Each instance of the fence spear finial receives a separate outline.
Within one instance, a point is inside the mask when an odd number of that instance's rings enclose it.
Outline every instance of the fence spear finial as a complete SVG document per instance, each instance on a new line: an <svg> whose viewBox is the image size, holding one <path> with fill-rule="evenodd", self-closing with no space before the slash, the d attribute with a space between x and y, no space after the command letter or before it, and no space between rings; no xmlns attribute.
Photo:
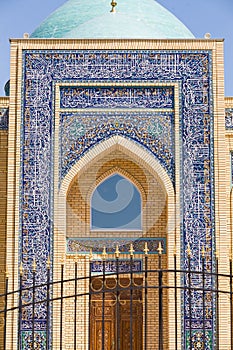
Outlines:
<svg viewBox="0 0 233 350"><path fill-rule="evenodd" d="M148 248L148 244L149 243L145 242L144 251L145 255L148 255L149 249Z"/></svg>
<svg viewBox="0 0 233 350"><path fill-rule="evenodd" d="M65 254L63 254L61 260L61 265L64 266L65 264Z"/></svg>
<svg viewBox="0 0 233 350"><path fill-rule="evenodd" d="M74 259L75 264L79 264L78 263L79 258L77 254L75 254Z"/></svg>
<svg viewBox="0 0 233 350"><path fill-rule="evenodd" d="M34 256L32 267L32 270L35 274L36 270L36 266L37 268L36 261L35 257Z"/></svg>
<svg viewBox="0 0 233 350"><path fill-rule="evenodd" d="M119 258L120 254L119 246L117 245L116 244L115 257L118 258Z"/></svg>
<svg viewBox="0 0 233 350"><path fill-rule="evenodd" d="M132 256L133 256L135 250L133 249L133 245L131 242L130 247L129 251L131 257Z"/></svg>
<svg viewBox="0 0 233 350"><path fill-rule="evenodd" d="M159 243L157 250L160 256L161 255L162 255L163 250L162 245L160 240Z"/></svg>
<svg viewBox="0 0 233 350"><path fill-rule="evenodd" d="M9 277L9 273L8 266L6 266L6 268L5 275L8 280Z"/></svg>
<svg viewBox="0 0 233 350"><path fill-rule="evenodd" d="M20 276L23 276L23 270L24 272L23 268L23 265L22 260L19 267L19 270Z"/></svg>
<svg viewBox="0 0 233 350"><path fill-rule="evenodd" d="M187 249L187 253L189 258L191 258L191 251L190 244L188 241Z"/></svg>
<svg viewBox="0 0 233 350"><path fill-rule="evenodd" d="M203 244L202 249L202 258L205 258L205 249Z"/></svg>
<svg viewBox="0 0 233 350"><path fill-rule="evenodd" d="M106 251L106 247L105 246L103 247L102 258L104 260L106 260L107 255Z"/></svg>
<svg viewBox="0 0 233 350"><path fill-rule="evenodd" d="M51 266L51 262L50 257L48 254L47 263L47 269L49 270Z"/></svg>
<svg viewBox="0 0 233 350"><path fill-rule="evenodd" d="M174 246L173 255L176 256L177 255L177 251L176 242Z"/></svg>
<svg viewBox="0 0 233 350"><path fill-rule="evenodd" d="M90 249L89 256L89 260L93 260L93 252L91 247Z"/></svg>

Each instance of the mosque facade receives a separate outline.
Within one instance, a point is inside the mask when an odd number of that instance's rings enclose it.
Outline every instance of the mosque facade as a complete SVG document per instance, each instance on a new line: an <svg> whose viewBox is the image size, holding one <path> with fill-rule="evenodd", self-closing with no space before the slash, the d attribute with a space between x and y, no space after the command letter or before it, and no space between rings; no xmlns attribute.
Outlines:
<svg viewBox="0 0 233 350"><path fill-rule="evenodd" d="M211 291L216 285L216 265L222 275L229 273L233 242L231 213L233 132L233 98L224 96L224 70L223 39L196 39L188 29L168 11L152 0L114 2L69 0L44 21L32 34L21 39L11 39L10 85L9 96L0 97L1 197L0 227L1 267L0 291L4 293L6 281L4 271L9 271L8 289L31 288L34 278L37 284L46 285L49 261L49 281L61 281L61 269L68 281L63 290L65 296L75 287L78 295L74 317L74 298L66 299L62 307L58 301L49 310L45 303L38 303L34 309L21 307L21 314L8 316L6 324L6 349L39 349L120 350L129 349L125 343L117 344L117 337L131 331L134 340L130 350L153 349L231 349L231 311L227 296L200 291L203 255L205 272L204 282ZM114 299L105 300L109 314L104 314L106 342L102 342L103 329L99 325L103 310L98 298L90 301L89 287L98 292L98 270L105 250L107 258L104 263L113 274L113 259L119 249L123 277L119 283L123 285L133 270L127 270L130 248L134 255L135 283L143 285L144 277L140 274L145 264L145 247L149 247L147 266L153 271L160 262L164 270L174 270L174 260L179 270L191 269L201 273L198 278L192 278L197 291L182 292L181 286L174 304L174 291L168 288L163 294L163 341L159 343L158 292L152 289L148 291L145 322L145 292L136 291L135 298L141 302L130 310L126 306L128 298L134 299L134 294L125 298L122 308L122 329L116 334ZM50 297L58 300L61 292L60 284L54 284L50 291ZM36 301L45 298L47 288L40 287L35 295ZM177 276L176 283L180 286L188 281L189 275ZM174 285L174 274L168 274L164 279L167 286ZM21 296L25 304L33 298L31 289ZM104 283L111 290L114 278L108 278L104 271ZM221 290L229 290L228 280L218 280ZM72 279L75 273L82 279L77 287ZM12 307L18 303L18 296L11 298L8 304ZM91 287L85 278L89 276L92 280ZM129 312L133 320L126 319ZM154 278L151 273L148 284ZM62 339L60 324L62 316ZM146 332L147 346L144 340Z"/></svg>

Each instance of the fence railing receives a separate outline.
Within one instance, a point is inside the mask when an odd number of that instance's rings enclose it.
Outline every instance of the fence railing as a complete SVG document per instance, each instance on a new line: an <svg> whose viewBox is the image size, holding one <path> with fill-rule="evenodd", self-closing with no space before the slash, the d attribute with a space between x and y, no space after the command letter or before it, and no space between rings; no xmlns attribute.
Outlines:
<svg viewBox="0 0 233 350"><path fill-rule="evenodd" d="M17 343L17 349L65 349L64 343L69 349L102 350L152 350L203 349L214 349L219 350L219 331L222 319L219 314L219 299L224 298L229 321L229 328L227 333L229 349L233 350L233 288L232 259L229 259L229 274L223 274L218 272L218 259L216 258L214 271L208 271L204 251L198 267L193 267L191 252L188 252L187 265L185 269L178 269L176 255L174 255L174 269L166 269L166 259L159 245L158 255L150 256L145 244L144 255L136 258L131 244L128 258L121 258L118 246L113 257L109 258L104 247L101 260L94 260L91 253L86 275L80 277L78 273L79 261L74 261L73 278L66 278L63 262L60 267L60 280L52 280L51 264L48 259L46 282L37 284L37 278L36 263L32 267L32 277L29 286L26 282L22 265L19 271L19 290L9 291L9 277L6 273L5 288L4 294L0 294L0 313L2 327L0 337L2 341L1 348L7 350L11 342ZM42 308L46 317L46 322L39 329L38 311ZM17 332L8 332L13 323ZM30 327L25 327L25 319L30 321ZM10 340L9 333L14 338Z"/></svg>

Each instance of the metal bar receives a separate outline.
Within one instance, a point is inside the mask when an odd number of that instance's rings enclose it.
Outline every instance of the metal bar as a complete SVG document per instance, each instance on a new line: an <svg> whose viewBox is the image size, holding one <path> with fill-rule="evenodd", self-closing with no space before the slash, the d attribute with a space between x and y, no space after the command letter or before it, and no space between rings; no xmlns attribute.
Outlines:
<svg viewBox="0 0 233 350"><path fill-rule="evenodd" d="M60 282L61 286L60 295L60 350L62 350L63 346L63 297L64 279L64 262L62 262L61 267L61 280Z"/></svg>
<svg viewBox="0 0 233 350"><path fill-rule="evenodd" d="M191 300L192 300L191 280L191 256L189 253L188 258L188 287L189 305L189 339L189 349L192 350L192 309L191 311L192 304Z"/></svg>
<svg viewBox="0 0 233 350"><path fill-rule="evenodd" d="M74 301L74 350L76 350L77 346L77 261L75 261L75 287L74 296L75 294Z"/></svg>
<svg viewBox="0 0 233 350"><path fill-rule="evenodd" d="M88 349L91 350L91 294L92 296L91 291L92 291L91 286L91 265L92 255L92 251L90 255L89 270L89 313L88 330Z"/></svg>
<svg viewBox="0 0 233 350"><path fill-rule="evenodd" d="M205 328L205 256L203 251L202 258L202 285L203 291L202 300L203 316L203 339L204 349L205 347L206 336L205 331L206 333Z"/></svg>
<svg viewBox="0 0 233 350"><path fill-rule="evenodd" d="M119 295L119 257L117 254L116 259L116 268L117 278L116 283L117 281L116 290L116 350L120 350L120 312Z"/></svg>
<svg viewBox="0 0 233 350"><path fill-rule="evenodd" d="M119 298L120 294L119 289L119 258L116 258L116 262L117 278L117 286L116 284L117 289L117 293L116 297L117 302L116 307L116 338L117 350L120 350L120 340L121 342L120 335L120 309Z"/></svg>
<svg viewBox="0 0 233 350"><path fill-rule="evenodd" d="M46 291L47 289L46 298L46 303L47 315L46 332L46 350L49 350L49 345L50 341L49 337L50 337L50 302L50 261L48 258L47 267L47 286Z"/></svg>
<svg viewBox="0 0 233 350"><path fill-rule="evenodd" d="M6 350L6 336L7 320L7 303L8 299L7 301L8 293L8 285L9 279L8 270L6 273L5 287L5 291L4 306L4 350Z"/></svg>
<svg viewBox="0 0 233 350"><path fill-rule="evenodd" d="M130 350L133 350L133 254L130 254Z"/></svg>
<svg viewBox="0 0 233 350"><path fill-rule="evenodd" d="M36 263L34 258L33 267L33 271L32 269L33 276L33 280L32 297L32 349L34 350L35 348L35 286L36 268Z"/></svg>
<svg viewBox="0 0 233 350"><path fill-rule="evenodd" d="M219 289L218 272L218 258L216 254L216 350L219 350Z"/></svg>
<svg viewBox="0 0 233 350"><path fill-rule="evenodd" d="M207 323L208 319L209 305L207 301L207 293L212 295L216 310L216 328L215 332L216 350L219 350L219 297L220 293L230 294L230 303L229 307L230 315L230 331L231 341L229 341L230 349L233 350L233 269L232 258L229 259L229 274L219 274L218 259L216 256L216 270L213 272L206 271L206 259L204 254L202 257L201 268L198 272L191 268L192 262L191 254L188 258L188 265L186 269L182 270L177 270L177 262L176 254L174 254L174 269L163 269L162 266L162 253L158 255L158 269L148 269L148 256L145 254L144 285L144 299L142 302L144 306L144 330L143 349L146 350L150 347L149 341L147 338L149 330L148 310L149 290L158 291L159 306L158 304L159 317L158 321L159 325L159 350L163 349L164 345L163 323L164 319L163 310L163 302L165 298L163 290L174 287L170 285L163 284L164 273L173 274L174 280L175 344L174 348L177 350L178 346L177 324L178 316L178 310L177 303L179 296L178 290L184 290L188 309L185 327L187 332L185 346L189 349L193 350L196 345L194 341L194 313L192 309L193 293L197 291L202 297L201 305L202 303L203 324L200 331L203 335L202 339L204 343L200 345L204 350L207 346L208 332ZM24 291L23 286L23 276L20 272L19 281L19 289L14 292L8 292L8 277L6 274L5 293L1 295L5 302L4 308L0 311L4 317L4 333L3 343L6 350L6 325L9 312L9 296L14 295L19 296L18 303L10 310L18 310L18 331L15 335L18 341L18 350L22 349L22 314L27 306L32 312L30 336L30 349L36 349L38 345L37 309L37 305L47 305L46 348L48 350L51 345L51 338L49 338L49 331L51 323L50 313L53 300L51 296L52 281L51 280L51 271L47 267L47 281L43 285L44 291L47 285L47 294L43 300L38 300L37 295L38 286L36 283L36 268L33 267L32 274L32 283L28 289L31 297L30 304L26 305L22 304L22 299ZM53 299L61 301L60 326L60 349L62 349L62 338L64 315L63 317L64 298L75 298L74 307L75 311L74 332L75 343L73 348L77 349L76 340L78 341L77 325L78 315L78 296L88 298L88 293L78 293L78 266L76 261L75 266L75 276L70 281L74 282L75 293L71 295L63 294L63 287L68 280L64 278L64 267L62 263L61 268L61 279L57 282L57 286L61 285L60 296ZM130 257L130 270L127 274L130 279L130 298L130 336L128 350L134 349L135 323L134 303L136 294L135 290L143 289L143 285L138 286L134 277L134 262L132 253ZM124 333L121 328L121 317L120 294L122 290L119 271L119 258L116 256L116 286L112 292L116 295L116 331L114 334L114 349L120 350L122 346L122 339L120 339L120 333ZM106 321L106 308L109 294L107 282L106 267L106 262L103 258L103 287L100 293L100 304L102 296L102 349L106 350L106 338L107 334ZM229 282L229 288L219 290L219 284L220 278L226 278ZM91 320L89 317L89 349L94 350L90 330ZM186 285L179 286L178 279L180 274L186 277ZM151 285L149 277L155 277L159 284ZM89 294L89 309L91 313L91 294L97 294L90 289ZM208 278L214 278L215 285L208 287ZM197 287L194 281L198 275L200 283ZM89 275L89 282L91 287L91 266L90 264ZM129 302L129 294L126 301ZM115 276L115 271L112 275ZM88 275L86 281L88 281Z"/></svg>
<svg viewBox="0 0 233 350"><path fill-rule="evenodd" d="M178 348L178 318L177 301L177 264L176 253L174 253L174 290L175 308L175 350L179 349Z"/></svg>
<svg viewBox="0 0 233 350"><path fill-rule="evenodd" d="M233 350L233 303L232 305L233 301L233 294L232 296L233 290L233 286L232 281L233 283L232 268L232 258L230 255L229 265L230 263L230 319L231 335L231 350Z"/></svg>
<svg viewBox="0 0 233 350"><path fill-rule="evenodd" d="M162 280L163 276L162 267L162 263L161 259L162 255L163 254L159 253L159 269L158 276L159 294L159 350L163 350L163 297Z"/></svg>
<svg viewBox="0 0 233 350"><path fill-rule="evenodd" d="M22 349L21 348L21 327L22 311L22 281L23 275L23 271L20 267L20 271L19 288L19 304L18 309L19 307L18 324L18 350Z"/></svg>
<svg viewBox="0 0 233 350"><path fill-rule="evenodd" d="M106 349L105 348L105 259L103 259L103 277L102 294L102 350Z"/></svg>
<svg viewBox="0 0 233 350"><path fill-rule="evenodd" d="M147 326L148 308L148 271L147 273L148 267L148 257L146 253L145 258L145 284L144 301L144 350L147 350Z"/></svg>

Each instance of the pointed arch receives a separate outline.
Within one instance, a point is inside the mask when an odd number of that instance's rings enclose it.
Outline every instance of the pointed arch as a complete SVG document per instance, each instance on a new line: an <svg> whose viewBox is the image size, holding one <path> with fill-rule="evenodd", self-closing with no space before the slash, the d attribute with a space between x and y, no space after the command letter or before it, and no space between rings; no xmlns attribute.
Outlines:
<svg viewBox="0 0 233 350"><path fill-rule="evenodd" d="M56 257L61 257L64 253L66 238L66 203L67 195L79 175L85 178L85 174L92 165L93 164L100 162L116 151L120 151L134 162L138 164L143 168L148 171L160 186L166 197L166 203L165 207L166 213L166 228L165 226L167 240L166 259L167 268L170 269L174 268L174 247L178 252L180 249L180 238L179 215L179 180L177 180L177 189L178 191L176 203L176 194L171 180L165 169L162 166L153 154L149 152L146 148L130 139L125 138L118 135L116 135L104 140L91 149L89 149L86 153L70 170L63 180L57 197L57 206L55 212L55 225L57 225L57 233L55 234L54 241L56 253ZM95 177L95 185L101 181L101 177ZM174 311L171 306L168 311L170 316L174 314ZM179 255L177 255L177 266L179 266ZM88 261L89 257L87 256L81 258ZM59 263L56 259L54 263L59 265ZM172 326L170 329L172 334L173 329ZM167 283L173 283L173 279L171 281ZM98 174L98 170L94 175Z"/></svg>
<svg viewBox="0 0 233 350"><path fill-rule="evenodd" d="M66 223L64 219L66 216L66 197L70 187L77 177L78 174L81 174L88 170L90 164L94 161L100 160L109 154L117 150L127 155L133 160L139 163L155 177L167 195L167 239L168 237L167 246L173 248L168 251L168 266L172 266L173 262L173 249L176 245L177 250L179 247L179 201L177 202L176 196L172 182L169 176L154 155L145 148L132 140L119 135L115 135L105 140L104 140L91 149L87 151L85 155L73 166L63 180L58 194L57 213L55 216L55 222L60 233L63 234L65 240L66 234Z"/></svg>
<svg viewBox="0 0 233 350"><path fill-rule="evenodd" d="M97 157L101 157L117 148L118 149L129 155L133 158L139 159L150 172L154 173L159 180L161 184L164 188L168 196L174 196L174 189L171 180L165 170L161 165L154 155L150 153L147 149L135 142L127 138L117 135L115 135L105 140L98 144L93 148L88 151L70 170L61 183L60 192L61 195L66 195L67 192L73 180L79 172L85 171L88 165L92 161Z"/></svg>

